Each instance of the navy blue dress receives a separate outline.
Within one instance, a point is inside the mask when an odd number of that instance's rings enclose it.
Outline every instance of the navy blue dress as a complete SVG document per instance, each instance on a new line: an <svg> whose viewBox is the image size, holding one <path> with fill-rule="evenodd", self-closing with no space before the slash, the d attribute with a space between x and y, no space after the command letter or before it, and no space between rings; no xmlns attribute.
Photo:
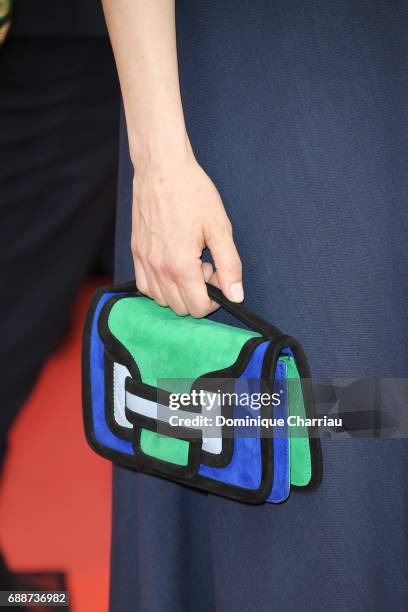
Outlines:
<svg viewBox="0 0 408 612"><path fill-rule="evenodd" d="M189 133L198 160L217 185L234 227L236 242L243 261L247 304L303 342L314 377L408 377L408 4L402 0L177 0L177 22L182 96ZM320 490L308 495L295 494L282 506L249 507L152 477L114 468L111 612L250 612L257 611L405 612L408 598L408 441L353 438L345 441L323 441L324 479ZM124 134L123 139L117 234L117 281L133 277L130 245L131 168Z"/></svg>

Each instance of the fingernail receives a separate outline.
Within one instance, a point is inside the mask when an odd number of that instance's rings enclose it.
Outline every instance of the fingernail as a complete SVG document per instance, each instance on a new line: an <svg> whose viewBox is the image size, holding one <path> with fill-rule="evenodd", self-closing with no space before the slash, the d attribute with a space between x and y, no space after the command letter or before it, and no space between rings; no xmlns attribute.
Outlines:
<svg viewBox="0 0 408 612"><path fill-rule="evenodd" d="M233 283L230 287L231 300L235 302L242 302L244 298L244 294L242 282Z"/></svg>

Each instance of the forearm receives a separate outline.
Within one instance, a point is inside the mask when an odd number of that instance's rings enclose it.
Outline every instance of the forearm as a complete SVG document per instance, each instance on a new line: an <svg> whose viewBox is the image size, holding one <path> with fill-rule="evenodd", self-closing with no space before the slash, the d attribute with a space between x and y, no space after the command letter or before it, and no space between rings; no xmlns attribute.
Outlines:
<svg viewBox="0 0 408 612"><path fill-rule="evenodd" d="M130 153L135 171L133 189L131 249L135 266L136 281L139 290L163 306L169 305L179 315L205 316L217 307L208 296L205 281L218 284L226 296L235 301L242 301L243 297L241 264L232 237L232 229L216 187L194 158L186 131L179 87L175 17L175 0L102 0L119 75L126 116ZM202 252L208 246L217 269L215 273L211 264L202 262Z"/></svg>
<svg viewBox="0 0 408 612"><path fill-rule="evenodd" d="M168 159L176 158L190 152L190 147L185 127L179 84L176 41L175 18L175 0L103 0L104 10L117 65L125 109L131 157L134 164L141 165L164 162Z"/></svg>

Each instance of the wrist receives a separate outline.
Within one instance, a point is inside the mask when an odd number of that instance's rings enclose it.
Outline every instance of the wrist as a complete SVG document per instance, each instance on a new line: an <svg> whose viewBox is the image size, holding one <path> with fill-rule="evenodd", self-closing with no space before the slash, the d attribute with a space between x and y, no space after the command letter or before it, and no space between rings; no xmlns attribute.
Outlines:
<svg viewBox="0 0 408 612"><path fill-rule="evenodd" d="M145 132L143 134L135 132L129 133L129 149L131 159L135 172L142 172L148 167L154 167L158 169L164 169L171 165L182 162L194 157L191 145L186 131L184 127L177 129Z"/></svg>

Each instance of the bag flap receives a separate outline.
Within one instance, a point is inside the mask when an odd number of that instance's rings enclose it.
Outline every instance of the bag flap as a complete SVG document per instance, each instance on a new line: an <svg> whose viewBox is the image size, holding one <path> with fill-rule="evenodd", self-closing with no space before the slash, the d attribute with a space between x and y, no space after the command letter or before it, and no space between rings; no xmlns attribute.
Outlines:
<svg viewBox="0 0 408 612"><path fill-rule="evenodd" d="M99 319L98 328L101 336L109 347L112 354L120 356L123 361L132 360L137 367L142 382L146 384L173 392L181 393L190 391L191 381L206 374L231 367L237 360L243 345L252 338L261 337L257 332L227 325L206 319L195 319L191 317L178 317L171 309L161 307L149 298L142 296L125 296L112 297L104 306Z"/></svg>

